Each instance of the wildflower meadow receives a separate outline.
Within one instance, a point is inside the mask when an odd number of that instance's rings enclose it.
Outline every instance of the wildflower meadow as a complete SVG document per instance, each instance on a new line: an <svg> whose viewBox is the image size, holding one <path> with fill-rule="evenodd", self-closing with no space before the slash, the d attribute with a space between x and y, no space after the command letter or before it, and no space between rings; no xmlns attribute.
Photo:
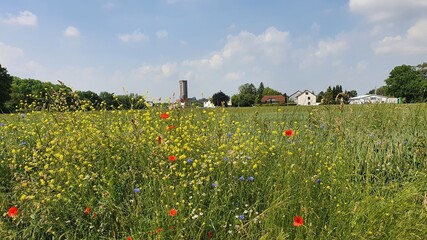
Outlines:
<svg viewBox="0 0 427 240"><path fill-rule="evenodd" d="M287 107L283 106L241 108L171 108L167 105L149 106L142 110L111 110L95 109L88 106L77 109L53 108L36 111L26 108L20 114L0 115L0 239L246 239L427 239L427 104L399 105L379 105L348 106Z"/></svg>

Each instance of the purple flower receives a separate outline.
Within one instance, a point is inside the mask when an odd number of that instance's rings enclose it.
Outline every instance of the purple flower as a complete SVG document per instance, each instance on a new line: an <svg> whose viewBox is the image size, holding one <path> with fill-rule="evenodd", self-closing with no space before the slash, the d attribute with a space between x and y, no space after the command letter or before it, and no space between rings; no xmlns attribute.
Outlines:
<svg viewBox="0 0 427 240"><path fill-rule="evenodd" d="M0 127L3 127L7 125L4 123L0 123Z"/></svg>
<svg viewBox="0 0 427 240"><path fill-rule="evenodd" d="M19 116L21 116L21 118L25 118L26 116L27 115L23 113Z"/></svg>
<svg viewBox="0 0 427 240"><path fill-rule="evenodd" d="M252 177L248 177L247 180L250 181L254 181L254 177L250 176Z"/></svg>
<svg viewBox="0 0 427 240"><path fill-rule="evenodd" d="M212 183L211 185L213 188L217 187L217 184L216 183Z"/></svg>
<svg viewBox="0 0 427 240"><path fill-rule="evenodd" d="M134 193L140 193L141 191L141 189L139 188L134 188Z"/></svg>
<svg viewBox="0 0 427 240"><path fill-rule="evenodd" d="M226 161L228 160L228 157L224 157L223 160Z"/></svg>
<svg viewBox="0 0 427 240"><path fill-rule="evenodd" d="M242 176L238 179L241 181L245 180L244 179L244 177Z"/></svg>
<svg viewBox="0 0 427 240"><path fill-rule="evenodd" d="M191 164L193 161L191 158L188 158L187 161L187 163Z"/></svg>
<svg viewBox="0 0 427 240"><path fill-rule="evenodd" d="M315 181L316 183L320 183L322 180L320 178Z"/></svg>
<svg viewBox="0 0 427 240"><path fill-rule="evenodd" d="M26 142L24 141L23 140L20 144L21 146L26 145Z"/></svg>
<svg viewBox="0 0 427 240"><path fill-rule="evenodd" d="M244 215L240 215L237 217L241 220L244 220L245 219Z"/></svg>
<svg viewBox="0 0 427 240"><path fill-rule="evenodd" d="M232 133L228 133L228 137L232 137L233 134Z"/></svg>

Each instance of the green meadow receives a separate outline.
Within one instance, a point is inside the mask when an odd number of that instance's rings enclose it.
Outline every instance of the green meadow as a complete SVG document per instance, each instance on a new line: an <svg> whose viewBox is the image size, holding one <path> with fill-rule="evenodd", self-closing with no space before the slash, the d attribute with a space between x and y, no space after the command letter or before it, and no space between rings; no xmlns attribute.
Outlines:
<svg viewBox="0 0 427 240"><path fill-rule="evenodd" d="M346 106L219 108L212 109L155 107L142 110L28 111L24 114L0 115L0 239L259 239L427 239L427 104L344 105Z"/></svg>

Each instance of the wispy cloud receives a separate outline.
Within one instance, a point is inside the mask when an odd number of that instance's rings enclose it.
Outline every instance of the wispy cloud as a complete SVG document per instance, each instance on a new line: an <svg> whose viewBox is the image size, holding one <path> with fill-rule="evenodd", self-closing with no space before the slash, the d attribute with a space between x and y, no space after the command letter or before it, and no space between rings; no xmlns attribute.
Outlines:
<svg viewBox="0 0 427 240"><path fill-rule="evenodd" d="M165 30L160 30L156 32L156 34L157 38L161 39L162 38L167 38L168 36L168 32Z"/></svg>
<svg viewBox="0 0 427 240"><path fill-rule="evenodd" d="M118 36L119 40L125 43L132 42L147 42L149 41L149 37L142 33L138 30L133 31L135 32L120 34Z"/></svg>
<svg viewBox="0 0 427 240"><path fill-rule="evenodd" d="M8 19L3 20L4 23L11 24L27 26L37 26L37 21L38 19L36 15L29 11L25 10L26 11L20 11L18 16L12 15L10 15Z"/></svg>
<svg viewBox="0 0 427 240"><path fill-rule="evenodd" d="M72 26L68 26L63 32L63 35L67 37L73 38L78 37L80 36L80 32L76 27Z"/></svg>

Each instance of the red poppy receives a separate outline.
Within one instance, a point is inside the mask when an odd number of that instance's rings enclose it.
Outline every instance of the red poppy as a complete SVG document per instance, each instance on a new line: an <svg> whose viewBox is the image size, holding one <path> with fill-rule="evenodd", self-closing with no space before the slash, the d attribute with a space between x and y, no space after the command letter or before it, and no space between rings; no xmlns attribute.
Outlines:
<svg viewBox="0 0 427 240"><path fill-rule="evenodd" d="M288 129L284 131L284 135L288 136L289 137L294 136L295 133L294 132L292 129Z"/></svg>
<svg viewBox="0 0 427 240"><path fill-rule="evenodd" d="M177 159L177 157L173 155L172 155L168 157L169 161L172 162L176 161Z"/></svg>
<svg viewBox="0 0 427 240"><path fill-rule="evenodd" d="M157 143L160 144L161 144L162 139L161 136L158 136L156 139Z"/></svg>
<svg viewBox="0 0 427 240"><path fill-rule="evenodd" d="M88 207L87 207L84 212L84 214L88 215L89 214L91 209Z"/></svg>
<svg viewBox="0 0 427 240"><path fill-rule="evenodd" d="M165 127L165 130L170 130L175 128L175 126L174 125L170 125L170 126Z"/></svg>
<svg viewBox="0 0 427 240"><path fill-rule="evenodd" d="M169 211L169 216L174 217L178 212L179 211L174 208Z"/></svg>
<svg viewBox="0 0 427 240"><path fill-rule="evenodd" d="M155 231L158 233L161 233L163 230L163 228L159 228Z"/></svg>
<svg viewBox="0 0 427 240"><path fill-rule="evenodd" d="M93 215L93 218L96 218L97 216L97 214L95 212Z"/></svg>
<svg viewBox="0 0 427 240"><path fill-rule="evenodd" d="M169 118L169 114L165 113L162 113L161 116L162 119L166 119Z"/></svg>
<svg viewBox="0 0 427 240"><path fill-rule="evenodd" d="M303 225L304 223L303 218L299 216L298 216L294 217L293 227L294 226L299 227Z"/></svg>
<svg viewBox="0 0 427 240"><path fill-rule="evenodd" d="M129 237L128 235L127 240L133 240L133 239L130 235Z"/></svg>
<svg viewBox="0 0 427 240"><path fill-rule="evenodd" d="M8 213L7 213L10 218L13 218L18 216L18 212L19 212L18 208L14 206L12 206L8 211Z"/></svg>
<svg viewBox="0 0 427 240"><path fill-rule="evenodd" d="M214 236L212 235L214 235L212 231L208 231L207 235L209 240L210 239Z"/></svg>

